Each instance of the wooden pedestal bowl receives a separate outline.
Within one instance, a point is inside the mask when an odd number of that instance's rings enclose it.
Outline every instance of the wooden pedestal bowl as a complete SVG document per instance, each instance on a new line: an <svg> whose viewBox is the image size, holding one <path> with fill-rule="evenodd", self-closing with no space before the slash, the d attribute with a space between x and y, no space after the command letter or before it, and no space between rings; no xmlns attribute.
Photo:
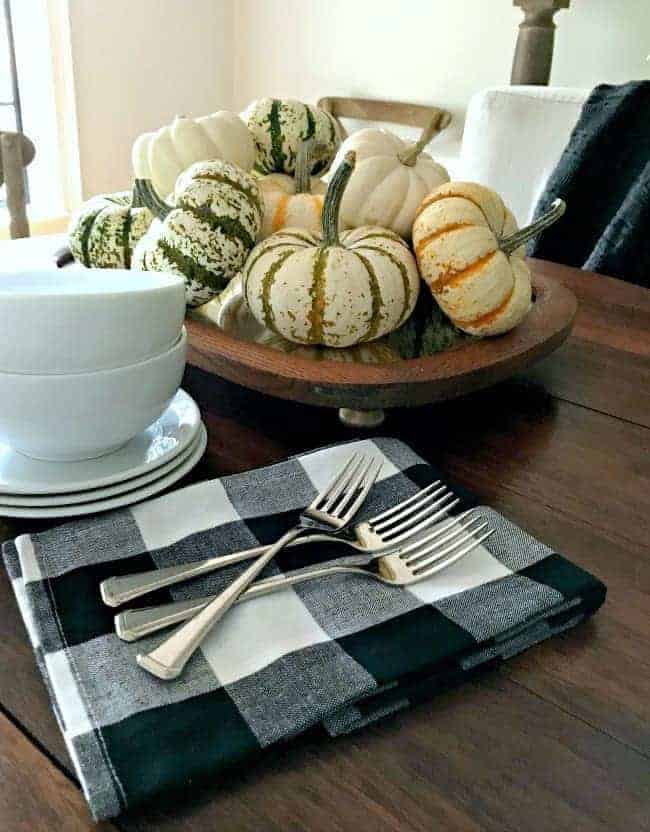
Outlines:
<svg viewBox="0 0 650 832"><path fill-rule="evenodd" d="M433 356L381 364L310 360L237 338L222 331L214 324L200 320L188 320L189 346L188 363L244 386L278 397L309 404L338 408L341 421L351 426L375 427L383 421L385 408L423 405L452 398L489 386L520 371L554 351L569 335L578 304L573 293L556 280L545 275L542 261L531 261L535 301L529 314L519 326L505 335L467 343Z"/></svg>

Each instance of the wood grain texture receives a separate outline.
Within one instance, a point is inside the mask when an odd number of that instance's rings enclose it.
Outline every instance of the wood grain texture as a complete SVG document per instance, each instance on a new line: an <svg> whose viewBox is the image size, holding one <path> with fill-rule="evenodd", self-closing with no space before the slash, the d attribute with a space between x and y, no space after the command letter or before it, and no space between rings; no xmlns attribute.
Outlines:
<svg viewBox="0 0 650 832"><path fill-rule="evenodd" d="M436 115L438 119L438 132L448 126L451 121L451 114L446 110L434 106L373 99L329 96L319 99L317 106L332 114L337 120L344 118L381 123L385 122L415 127L425 128Z"/></svg>
<svg viewBox="0 0 650 832"><path fill-rule="evenodd" d="M566 344L537 366L494 387L455 400L415 409L394 409L380 433L400 438L495 508L606 582L609 594L605 605L587 625L526 652L495 672L357 734L332 741L316 731L267 752L261 758L204 789L123 815L115 824L126 832L193 832L255 830L522 830L537 832L650 830L650 429L647 411L650 291L546 263L543 272L569 286L581 302L573 332ZM209 433L208 454L186 482L269 464L291 453L354 437L328 410L264 395L190 366L183 385L199 402ZM72 777L71 768L4 571L0 570L0 702ZM42 526L11 521L0 528L2 538ZM48 773L52 765L45 756L35 767ZM0 802L13 789L0 780Z"/></svg>
<svg viewBox="0 0 650 832"><path fill-rule="evenodd" d="M331 407L346 407L364 410L398 406L413 406L442 401L494 384L553 352L569 335L577 307L573 294L558 282L546 276L541 269L534 276L536 300L531 311L522 323L506 335L472 342L433 356L378 365L329 361L314 361L279 352L269 347L237 339L221 331L213 324L199 320L188 320L188 363L262 392L305 403Z"/></svg>
<svg viewBox="0 0 650 832"><path fill-rule="evenodd" d="M82 793L5 715L0 712L0 827L3 832L104 832L115 832L115 827L108 823L96 824L91 819Z"/></svg>

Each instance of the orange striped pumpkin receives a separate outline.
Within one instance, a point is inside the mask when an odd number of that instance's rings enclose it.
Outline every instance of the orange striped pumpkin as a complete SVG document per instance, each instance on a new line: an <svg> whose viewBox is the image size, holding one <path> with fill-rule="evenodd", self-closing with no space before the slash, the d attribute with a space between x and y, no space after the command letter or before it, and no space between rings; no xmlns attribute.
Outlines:
<svg viewBox="0 0 650 832"><path fill-rule="evenodd" d="M311 191L307 193L296 193L294 177L283 174L271 174L262 178L258 182L264 201L264 216L261 237L263 239L280 230L289 227L299 228L315 233L320 230L324 195L327 186L320 180L312 178Z"/></svg>
<svg viewBox="0 0 650 832"><path fill-rule="evenodd" d="M276 232L288 227L303 229L317 234L321 227L321 218L326 185L320 179L310 176L314 155L314 140L302 140L299 145L295 165L295 171L293 176L281 173L273 173L263 177L258 181L264 202L264 216L260 238L264 239ZM319 145L318 150L322 151Z"/></svg>
<svg viewBox="0 0 650 832"><path fill-rule="evenodd" d="M506 239L518 231L515 219L496 192L480 184L464 182L449 182L440 186L425 198L417 210L413 228L413 243L421 275L442 309L458 328L472 335L484 336L501 334L513 328L525 317L531 306L531 276L524 259L525 251L523 244L511 251Z"/></svg>

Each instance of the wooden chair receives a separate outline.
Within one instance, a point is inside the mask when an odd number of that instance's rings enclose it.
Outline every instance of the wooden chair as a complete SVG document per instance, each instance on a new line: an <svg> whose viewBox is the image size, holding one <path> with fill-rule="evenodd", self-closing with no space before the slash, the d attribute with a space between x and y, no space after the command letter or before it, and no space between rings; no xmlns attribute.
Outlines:
<svg viewBox="0 0 650 832"><path fill-rule="evenodd" d="M524 20L520 24L511 73L511 85L548 85L551 69L554 45L555 27L554 16L558 11L569 8L571 0L513 0L513 5L521 8L524 14Z"/></svg>
<svg viewBox="0 0 650 832"><path fill-rule="evenodd" d="M31 162L35 155L35 148L31 140L23 134L15 132L0 132L0 187L4 182L6 190L6 202L9 213L10 223L9 227L11 239L29 237L30 231L26 211L26 196L24 170Z"/></svg>
<svg viewBox="0 0 650 832"><path fill-rule="evenodd" d="M341 117L365 121L393 123L411 127L428 128L430 132L429 139L435 136L450 124L452 117L448 111L434 106L371 99L328 96L320 99L316 105L328 112L337 120L344 137L348 134L340 121Z"/></svg>

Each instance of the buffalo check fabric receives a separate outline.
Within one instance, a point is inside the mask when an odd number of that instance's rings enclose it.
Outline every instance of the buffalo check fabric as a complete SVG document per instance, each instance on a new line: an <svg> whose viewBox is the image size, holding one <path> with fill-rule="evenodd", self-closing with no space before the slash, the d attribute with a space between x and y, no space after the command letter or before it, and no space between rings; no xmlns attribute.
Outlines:
<svg viewBox="0 0 650 832"><path fill-rule="evenodd" d="M152 649L169 634L161 632L138 643L122 643L114 633L113 612L101 603L98 586L104 578L199 559L272 541L294 523L298 515L355 450L382 454L385 466L358 518L370 517L442 476L404 444L389 438L347 443L308 453L263 469L195 485L135 506L16 539L2 547L6 565L68 748L95 819L108 818L159 793L185 788L189 783L208 778L271 745L320 724L331 736L352 731L434 694L583 621L600 606L606 594L603 584L464 492L458 512L469 508L489 521L496 532L468 556L433 577L407 588L392 588L362 577L339 575L306 583L236 606L212 632L178 681L162 682L138 668L134 654ZM241 564L148 596L144 605L201 596L221 590L245 565ZM285 549L270 566L268 574L288 571L351 554L337 543Z"/></svg>

